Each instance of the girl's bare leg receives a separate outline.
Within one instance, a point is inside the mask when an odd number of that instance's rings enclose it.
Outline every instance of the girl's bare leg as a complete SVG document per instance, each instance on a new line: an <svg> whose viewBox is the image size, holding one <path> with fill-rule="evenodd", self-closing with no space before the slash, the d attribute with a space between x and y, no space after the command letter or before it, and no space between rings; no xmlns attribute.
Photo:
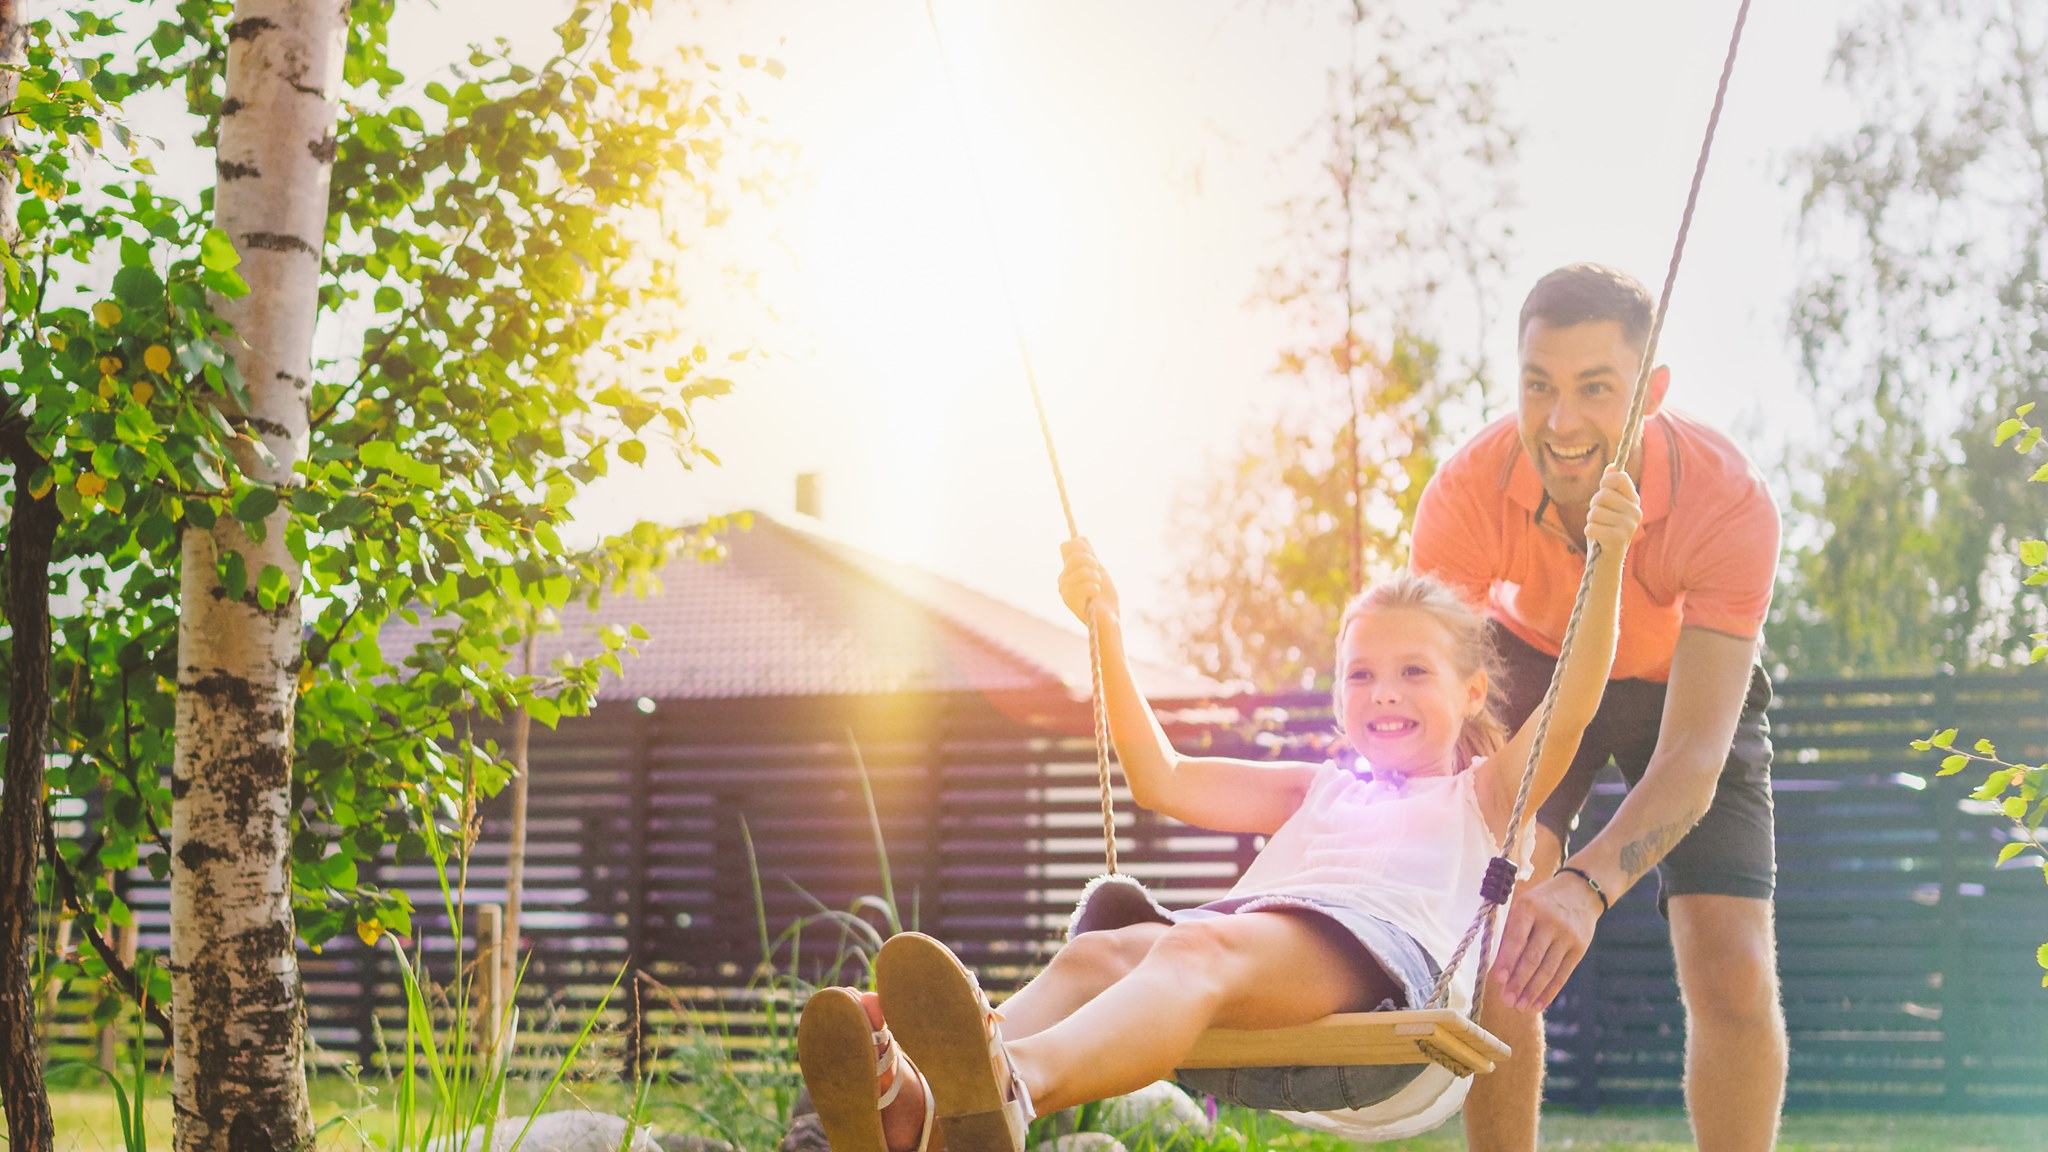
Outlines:
<svg viewBox="0 0 2048 1152"><path fill-rule="evenodd" d="M1164 923L1141 923L1117 929L1089 932L1076 936L1058 951L1045 969L1001 1004L1002 1033L1007 1041L1033 1035L1061 1021L1134 970L1170 926Z"/></svg>
<svg viewBox="0 0 2048 1152"><path fill-rule="evenodd" d="M1078 1007L1062 1021L1007 1045L1040 1114L1135 1090L1169 1075L1208 1027L1255 1029L1295 1026L1374 1003L1398 990L1391 978L1370 963L1360 963L1360 946L1338 926L1310 914L1255 912L1173 926L1160 936L1134 970Z"/></svg>

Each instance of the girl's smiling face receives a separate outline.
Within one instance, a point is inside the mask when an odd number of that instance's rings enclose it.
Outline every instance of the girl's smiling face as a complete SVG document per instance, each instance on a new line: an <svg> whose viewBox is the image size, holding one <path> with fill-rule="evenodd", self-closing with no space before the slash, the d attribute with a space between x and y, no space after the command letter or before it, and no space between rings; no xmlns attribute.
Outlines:
<svg viewBox="0 0 2048 1152"><path fill-rule="evenodd" d="M1411 608L1378 608L1358 614L1346 630L1339 647L1342 719L1347 741L1372 766L1411 775L1449 775L1458 770L1457 743L1467 721L1486 706L1487 679L1483 670L1461 671L1455 660L1455 641L1446 627L1429 613Z"/></svg>

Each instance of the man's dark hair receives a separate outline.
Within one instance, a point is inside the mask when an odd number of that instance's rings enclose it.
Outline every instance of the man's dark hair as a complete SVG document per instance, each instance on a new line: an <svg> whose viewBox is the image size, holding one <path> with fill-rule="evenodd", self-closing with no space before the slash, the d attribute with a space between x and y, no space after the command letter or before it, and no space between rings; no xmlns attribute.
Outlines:
<svg viewBox="0 0 2048 1152"><path fill-rule="evenodd" d="M1629 344L1640 353L1646 344L1653 317L1653 300L1644 286L1628 274L1601 264L1577 263L1549 272L1534 285L1521 310L1517 332L1518 341L1532 320L1540 320L1550 327L1566 327L1602 321L1618 321Z"/></svg>

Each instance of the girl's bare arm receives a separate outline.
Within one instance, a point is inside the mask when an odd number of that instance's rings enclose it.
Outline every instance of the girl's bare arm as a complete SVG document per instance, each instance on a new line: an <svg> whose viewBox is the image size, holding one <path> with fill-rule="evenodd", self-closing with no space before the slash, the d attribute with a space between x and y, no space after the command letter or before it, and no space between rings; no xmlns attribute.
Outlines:
<svg viewBox="0 0 2048 1152"><path fill-rule="evenodd" d="M1610 468L1587 516L1587 540L1600 546L1578 631L1567 659L1562 660L1562 677L1547 732L1542 761L1537 768L1522 819L1526 822L1560 782L1576 754L1585 729L1597 711L1613 661L1617 637L1623 561L1629 543L1642 519L1636 488L1624 470ZM1490 828L1497 836L1505 833L1524 767L1528 763L1541 713L1539 706L1501 751L1480 766L1479 795Z"/></svg>
<svg viewBox="0 0 2048 1152"><path fill-rule="evenodd" d="M1093 612L1101 645L1104 696L1111 736L1135 803L1189 824L1218 831L1271 834L1297 810L1318 766L1295 762L1268 762L1182 755L1173 748L1139 686L1126 651L1115 590L1085 541L1070 541L1062 547L1068 558L1060 589L1070 609L1083 619Z"/></svg>

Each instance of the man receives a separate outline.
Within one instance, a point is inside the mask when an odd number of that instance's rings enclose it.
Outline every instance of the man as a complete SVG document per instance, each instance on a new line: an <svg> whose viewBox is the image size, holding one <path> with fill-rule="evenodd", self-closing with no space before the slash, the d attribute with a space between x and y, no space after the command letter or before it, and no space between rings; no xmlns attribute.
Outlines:
<svg viewBox="0 0 2048 1152"><path fill-rule="evenodd" d="M1543 1062L1541 1014L1583 955L1604 910L1656 867L1687 1018L1686 1095L1699 1148L1706 1152L1749 1152L1774 1146L1788 1058L1776 973L1772 897L1775 874L1766 708L1771 692L1756 655L1777 561L1778 519L1774 502L1751 463L1722 433L1661 406L1670 372L1660 365L1651 376L1642 436L1627 465L1641 492L1644 520L1627 562L1618 649L1608 689L1568 776L1541 810L1532 873L1517 890L1503 934L1481 1023L1514 1047L1514 1060L1477 1082L1465 1107L1467 1142L1477 1152L1519 1152L1535 1148ZM1584 567L1584 523L1590 501L1621 440L1652 321L1652 299L1638 282L1613 269L1581 263L1548 274L1533 288L1520 314L1518 411L1484 429L1447 461L1424 492L1414 529L1412 565L1461 589L1487 609L1502 660L1509 728L1532 712L1546 690ZM1629 794L1605 828L1566 855L1567 839L1597 771L1612 758L1630 783Z"/></svg>

